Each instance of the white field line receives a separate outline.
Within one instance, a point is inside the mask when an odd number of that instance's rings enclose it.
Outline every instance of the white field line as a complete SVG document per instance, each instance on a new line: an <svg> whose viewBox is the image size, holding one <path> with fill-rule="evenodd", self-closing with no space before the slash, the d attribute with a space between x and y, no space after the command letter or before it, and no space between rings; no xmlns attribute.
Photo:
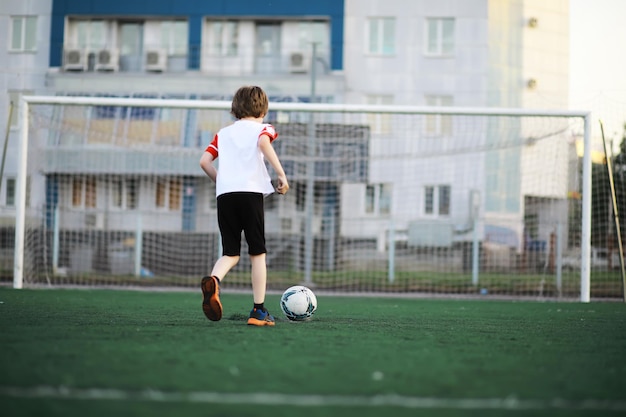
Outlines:
<svg viewBox="0 0 626 417"><path fill-rule="evenodd" d="M555 398L546 400L507 398L470 398L464 399L425 397L412 397L389 394L369 396L311 395L268 393L259 392L253 393L189 392L167 392L149 389L136 391L102 388L74 388L62 386L36 386L34 387L0 387L0 395L21 398L43 398L85 400L137 401L175 403L204 403L250 405L279 405L309 407L394 407L414 409L437 409L542 410L569 410L614 411L621 412L626 411L626 401L618 400L595 400L591 399L574 401Z"/></svg>

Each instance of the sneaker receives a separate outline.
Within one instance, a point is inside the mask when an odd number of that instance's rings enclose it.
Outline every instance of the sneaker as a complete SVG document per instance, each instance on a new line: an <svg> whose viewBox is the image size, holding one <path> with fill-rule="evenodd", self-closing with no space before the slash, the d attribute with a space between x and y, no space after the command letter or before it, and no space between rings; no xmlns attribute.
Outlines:
<svg viewBox="0 0 626 417"><path fill-rule="evenodd" d="M261 310L253 308L250 313L249 318L247 322L248 325L263 326L274 326L275 324L274 317L265 309Z"/></svg>
<svg viewBox="0 0 626 417"><path fill-rule="evenodd" d="M219 298L219 285L217 279L214 277L206 276L202 278L201 286L203 297L202 309L205 315L210 321L219 321L222 317L222 305Z"/></svg>

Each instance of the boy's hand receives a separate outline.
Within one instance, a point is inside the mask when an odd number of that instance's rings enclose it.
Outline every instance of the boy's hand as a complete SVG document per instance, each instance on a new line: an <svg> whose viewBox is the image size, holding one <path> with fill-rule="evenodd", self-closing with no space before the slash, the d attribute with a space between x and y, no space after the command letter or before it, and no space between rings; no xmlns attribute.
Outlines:
<svg viewBox="0 0 626 417"><path fill-rule="evenodd" d="M279 194L286 194L286 193L289 189L289 185L287 180L285 176L279 176L277 185L276 189Z"/></svg>

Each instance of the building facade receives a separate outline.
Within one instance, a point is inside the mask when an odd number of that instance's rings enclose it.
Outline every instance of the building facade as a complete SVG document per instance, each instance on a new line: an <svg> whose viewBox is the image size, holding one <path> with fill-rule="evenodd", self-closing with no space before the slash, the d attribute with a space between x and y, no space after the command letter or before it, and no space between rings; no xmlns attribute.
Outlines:
<svg viewBox="0 0 626 417"><path fill-rule="evenodd" d="M0 89L7 94L0 111L24 94L77 95L121 97L228 99L241 84L259 84L268 92L271 101L428 106L566 108L568 101L568 1L512 0L357 0L306 2L272 0L271 6L252 0L199 2L191 0L119 1L8 1L0 5L0 19L5 20L9 42L0 46L0 59L7 63ZM408 230L415 221L441 222L453 229L463 229L474 207L469 202L478 199L482 218L481 239L490 228L504 228L522 246L529 213L541 226L535 228L533 239L547 240L554 212L567 194L567 181L551 176L540 167L554 167L554 161L537 162L543 153L521 149L513 153L484 155L470 163L451 156L443 163L457 168L443 170L409 159L400 167L383 163L368 167L366 178L330 184L337 196L316 207L313 213L325 213L329 207L341 206L336 215L342 235L358 238L385 236L391 214L399 217L399 229ZM131 211L142 205L162 211L144 227L164 231L215 231L215 225L198 222L196 217L211 212L211 186L199 171L169 172L162 184L146 185L130 168L119 165L115 182L85 176L85 172L51 172L29 185L29 204L53 207L66 205L85 216L64 221L64 227L99 226L108 222L89 213L89 209L107 211L112 203L117 211L108 221L131 231L135 226ZM189 121L189 114L178 114L179 124L160 118L158 131L170 132L147 140L176 147L191 161L215 131L210 126L188 137L182 124ZM388 136L399 137L385 120L370 118L368 132L355 139L354 147L376 153ZM290 199L269 218L270 225L292 212L288 228L302 231L305 214L297 192ZM2 218L11 219L16 168L13 161L6 165L2 186ZM433 118L425 133L445 142L456 135L450 118ZM102 109L91 116L117 137L117 143L133 144L133 136L113 129L115 117ZM16 115L11 122L9 154L17 149ZM135 118L131 112L126 118L137 125L155 119L153 112ZM350 228L350 218L372 219L367 227ZM519 180L502 175L498 168L512 163L519 168L509 174ZM552 186L537 188L540 177L551 178ZM180 200L168 205L159 200L178 195ZM409 193L418 195L409 205L402 199ZM90 192L98 196L96 206L90 208ZM193 189L194 198L184 198L182 190ZM398 171L413 180L399 181ZM324 222L317 219L315 229L320 231ZM407 135L407 144L416 139ZM469 239L460 232L458 239ZM492 140L486 133L482 141Z"/></svg>

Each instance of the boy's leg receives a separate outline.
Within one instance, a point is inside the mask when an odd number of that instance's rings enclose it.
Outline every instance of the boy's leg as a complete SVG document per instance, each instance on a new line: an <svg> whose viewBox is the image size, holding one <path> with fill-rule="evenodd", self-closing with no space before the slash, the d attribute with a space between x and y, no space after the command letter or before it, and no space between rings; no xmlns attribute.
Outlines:
<svg viewBox="0 0 626 417"><path fill-rule="evenodd" d="M211 275L219 278L220 280L224 278L229 271L239 262L240 256L231 256L225 255L218 259L218 260L215 264L212 270Z"/></svg>
<svg viewBox="0 0 626 417"><path fill-rule="evenodd" d="M264 306L266 291L267 272L266 269L266 253L265 240L263 195L258 193L248 193L242 196L243 200L240 207L245 207L245 213L242 213L243 229L248 246L248 251L251 261L251 279L253 294L254 305L250 313L248 324L259 326L274 326L274 319L267 311Z"/></svg>
<svg viewBox="0 0 626 417"><path fill-rule="evenodd" d="M250 256L251 264L251 281L253 293L253 299L255 304L263 304L265 300L266 292L267 271L266 266L266 255L264 252L263 254Z"/></svg>
<svg viewBox="0 0 626 417"><path fill-rule="evenodd" d="M205 276L201 282L201 287L203 295L203 300L202 307L205 315L209 320L218 321L222 318L222 306L219 297L219 283L234 266L238 263L239 259L241 231L242 227L238 218L234 211L237 206L236 195L231 195L227 194L218 197L217 201L218 217L218 223L222 239L223 251L224 255L218 259L214 266L210 276Z"/></svg>
<svg viewBox="0 0 626 417"><path fill-rule="evenodd" d="M250 313L250 315L247 323L250 325L263 326L274 326L275 322L273 317L264 306L266 291L267 272L266 271L266 254L262 252L262 254L250 256L251 262L251 278L253 293L254 306Z"/></svg>
<svg viewBox="0 0 626 417"><path fill-rule="evenodd" d="M261 304L265 301L266 287L266 251L263 197L262 194L250 193L246 198L246 202L247 212L244 218L243 228L248 246L248 252L251 262L251 280L253 291L254 304Z"/></svg>
<svg viewBox="0 0 626 417"><path fill-rule="evenodd" d="M202 306L205 316L212 321L218 321L221 319L223 311L221 302L219 298L219 284L225 275L238 263L240 256L222 256L216 263L212 270L211 275L203 278L201 283L201 287L203 294L203 301Z"/></svg>

